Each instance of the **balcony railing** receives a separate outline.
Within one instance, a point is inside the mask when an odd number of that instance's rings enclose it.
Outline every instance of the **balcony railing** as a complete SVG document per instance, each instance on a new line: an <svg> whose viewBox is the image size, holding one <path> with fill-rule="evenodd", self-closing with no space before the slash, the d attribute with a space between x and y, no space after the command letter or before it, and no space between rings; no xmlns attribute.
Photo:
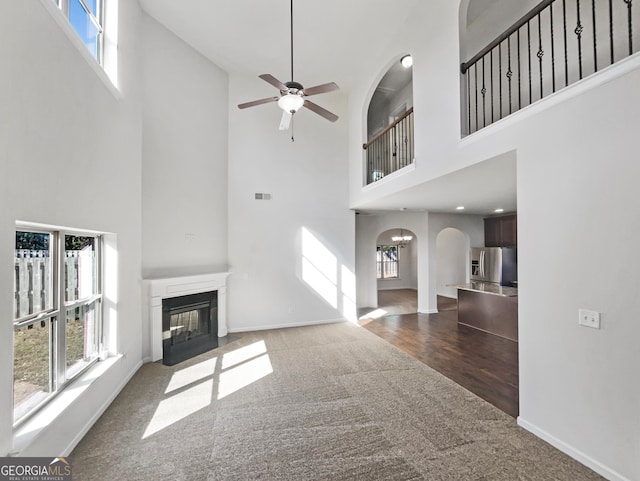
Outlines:
<svg viewBox="0 0 640 481"><path fill-rule="evenodd" d="M379 180L389 174L409 165L414 162L414 137L413 108L410 108L400 117L368 141L363 147L366 152L366 184L370 184Z"/></svg>
<svg viewBox="0 0 640 481"><path fill-rule="evenodd" d="M583 78L640 50L640 37L634 34L633 21L640 8L633 9L633 0L544 0L471 59L461 65L467 95L462 104L466 107L465 133L472 133Z"/></svg>

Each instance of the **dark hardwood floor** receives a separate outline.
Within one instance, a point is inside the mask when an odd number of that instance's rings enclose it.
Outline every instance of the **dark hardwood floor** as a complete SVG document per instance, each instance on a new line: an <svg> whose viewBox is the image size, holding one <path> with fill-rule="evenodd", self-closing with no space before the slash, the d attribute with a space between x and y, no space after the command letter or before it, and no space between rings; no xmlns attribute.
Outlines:
<svg viewBox="0 0 640 481"><path fill-rule="evenodd" d="M366 317L366 313L361 313L360 325L387 341L514 417L518 416L518 343L457 323L456 299L438 297L438 314L418 314L420 313L386 315L375 319ZM384 306L379 302L381 310L391 306ZM396 294L394 302L399 301Z"/></svg>

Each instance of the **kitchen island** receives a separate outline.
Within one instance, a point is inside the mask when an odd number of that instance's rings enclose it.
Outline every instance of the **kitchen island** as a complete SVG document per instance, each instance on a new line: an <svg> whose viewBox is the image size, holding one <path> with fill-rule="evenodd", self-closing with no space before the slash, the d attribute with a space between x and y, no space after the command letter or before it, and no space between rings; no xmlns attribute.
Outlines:
<svg viewBox="0 0 640 481"><path fill-rule="evenodd" d="M470 283L454 285L458 290L458 323L472 327L517 342L518 338L518 288L503 286L493 283L474 281Z"/></svg>

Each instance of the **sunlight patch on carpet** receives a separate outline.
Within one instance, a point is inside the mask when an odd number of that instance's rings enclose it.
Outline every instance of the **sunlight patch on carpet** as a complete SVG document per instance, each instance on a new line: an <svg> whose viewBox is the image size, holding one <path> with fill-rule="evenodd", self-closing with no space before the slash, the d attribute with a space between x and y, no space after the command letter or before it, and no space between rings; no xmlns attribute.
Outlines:
<svg viewBox="0 0 640 481"><path fill-rule="evenodd" d="M220 376L218 390L218 400L222 399L227 396L259 380L272 373L273 369L268 354L264 354L256 358L238 365L221 373Z"/></svg>
<svg viewBox="0 0 640 481"><path fill-rule="evenodd" d="M266 344L262 340L224 354L222 361L222 370L227 369L261 355L267 353Z"/></svg>
<svg viewBox="0 0 640 481"><path fill-rule="evenodd" d="M161 401L143 435L142 440L180 421L202 409L210 405L212 401L213 384L213 380L210 379Z"/></svg>
<svg viewBox="0 0 640 481"><path fill-rule="evenodd" d="M215 357L180 370L174 373L165 391L165 394L172 392L209 377L213 376L215 369L217 359Z"/></svg>

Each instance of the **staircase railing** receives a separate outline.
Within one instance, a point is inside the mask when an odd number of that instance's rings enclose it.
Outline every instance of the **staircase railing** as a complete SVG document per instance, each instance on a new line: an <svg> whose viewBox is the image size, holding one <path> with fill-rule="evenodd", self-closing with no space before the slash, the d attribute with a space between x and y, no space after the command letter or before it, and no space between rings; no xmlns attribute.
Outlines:
<svg viewBox="0 0 640 481"><path fill-rule="evenodd" d="M544 0L468 61L461 64L461 70L466 88L466 97L462 103L466 108L467 117L463 130L472 133L583 78L640 50L640 38L634 37L632 0Z"/></svg>
<svg viewBox="0 0 640 481"><path fill-rule="evenodd" d="M414 133L413 108L410 108L400 117L364 144L363 148L366 152L366 184L370 184L379 180L387 175L413 163L414 159Z"/></svg>

